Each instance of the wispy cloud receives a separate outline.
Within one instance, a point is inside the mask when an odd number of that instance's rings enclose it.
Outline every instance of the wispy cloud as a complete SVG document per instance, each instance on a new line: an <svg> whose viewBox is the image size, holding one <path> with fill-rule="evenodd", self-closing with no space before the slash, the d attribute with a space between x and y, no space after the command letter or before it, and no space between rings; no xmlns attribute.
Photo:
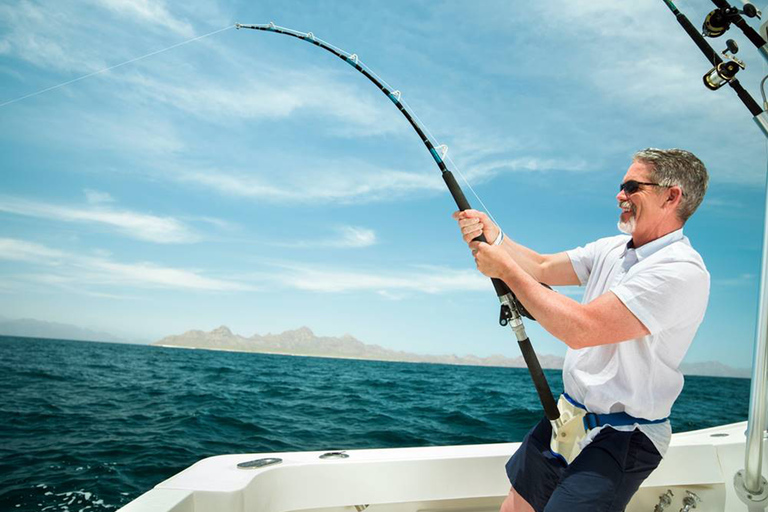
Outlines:
<svg viewBox="0 0 768 512"><path fill-rule="evenodd" d="M283 288L322 293L371 292L395 300L417 293L431 294L466 291L488 291L489 281L475 270L432 266L415 266L399 271L384 269L351 270L322 266L280 263L268 272L244 275L235 280L206 277L200 271L163 266L148 262L125 263L115 261L106 256L77 255L33 242L10 238L0 238L0 260L25 262L48 268L49 272L17 274L14 278L56 285L79 283L84 289L117 286L131 288L162 288L183 290L224 291L252 291Z"/></svg>
<svg viewBox="0 0 768 512"><path fill-rule="evenodd" d="M103 33L118 34L123 27L135 24L145 30L149 27L155 27L185 37L191 37L195 32L190 22L174 15L162 1L146 0L95 0L77 3L65 3L46 0L22 0L11 4L0 5L0 27L6 28L0 40L0 54L8 55L21 59L41 68L70 72L91 72L116 63L107 61L102 58L104 47L101 43L105 38ZM115 58L123 48L113 48L108 56ZM105 24L99 23L105 20L120 22Z"/></svg>
<svg viewBox="0 0 768 512"><path fill-rule="evenodd" d="M171 13L162 0L95 0L95 3L115 13L122 18L128 18L140 23L150 23L187 37L191 37L194 32L192 25L187 21L178 18Z"/></svg>
<svg viewBox="0 0 768 512"><path fill-rule="evenodd" d="M756 288L759 285L758 278L755 274L746 273L734 277L726 278L717 278L712 280L713 285L728 287L738 287L747 286Z"/></svg>
<svg viewBox="0 0 768 512"><path fill-rule="evenodd" d="M348 247L352 248L367 247L374 245L377 241L374 230L353 226L344 226L339 229L341 235L338 244L341 247Z"/></svg>
<svg viewBox="0 0 768 512"><path fill-rule="evenodd" d="M436 169L417 172L390 169L357 159L318 159L314 162L315 168L310 170L289 163L280 171L255 168L251 170L183 169L165 175L170 178L204 187L222 194L232 196L258 198L278 202L319 203L329 202L360 203L397 200L408 195L445 192L445 185ZM474 163L464 167L461 172L473 185L489 181L501 174L512 172L587 172L594 170L582 159L563 159L529 155L512 158L501 158Z"/></svg>
<svg viewBox="0 0 768 512"><path fill-rule="evenodd" d="M403 132L403 125L397 122L397 111L389 104L366 89L333 71L313 66L300 70L263 64L257 70L243 75L239 80L222 82L196 79L193 83L171 76L164 76L161 81L135 72L120 78L134 85L133 94L142 96L144 100L171 106L187 114L196 116L208 122L228 122L234 119L263 120L275 120L298 116L304 118L314 116L329 120L324 124L328 132L345 137L362 137Z"/></svg>
<svg viewBox="0 0 768 512"><path fill-rule="evenodd" d="M528 156L513 158L487 161L470 166L465 173L468 179L475 181L487 181L500 174L508 172L541 172L550 171L583 172L592 170L585 161L578 159L571 160L552 158L544 158Z"/></svg>
<svg viewBox="0 0 768 512"><path fill-rule="evenodd" d="M468 269L458 270L445 267L429 266L415 266L403 271L393 271L380 269L355 271L300 265L281 265L282 270L269 277L284 286L300 290L327 293L370 291L388 297L399 297L403 292L436 294L446 292L488 290L489 285L488 280L477 271Z"/></svg>
<svg viewBox="0 0 768 512"><path fill-rule="evenodd" d="M377 243L377 238L374 230L362 227L354 226L340 226L333 230L334 235L326 238L310 239L299 240L284 242L278 242L274 244L281 247L302 248L361 248L373 246Z"/></svg>
<svg viewBox="0 0 768 512"><path fill-rule="evenodd" d="M116 230L122 235L145 241L167 244L172 243L192 243L200 240L200 236L183 223L172 217L164 217L124 210L109 209L102 207L81 207L61 206L6 196L0 196L0 211L19 215L23 215L55 221L93 224L107 226Z"/></svg>
<svg viewBox="0 0 768 512"><path fill-rule="evenodd" d="M15 261L22 261L43 263L51 265L55 265L61 260L67 257L66 253L38 244L22 240L6 238L0 238L0 259Z"/></svg>
<svg viewBox="0 0 768 512"><path fill-rule="evenodd" d="M273 201L286 201L303 203L328 202L361 203L365 202L396 199L410 193L429 191L443 191L445 187L437 171L416 173L377 167L371 163L356 159L336 160L327 159L316 162L316 167L311 170L299 167L288 167L277 172L273 169L255 169L251 171L222 171L217 169L199 170L181 170L170 176L177 180L198 185L225 195L258 198Z"/></svg>
<svg viewBox="0 0 768 512"><path fill-rule="evenodd" d="M86 201L90 204L96 204L111 203L115 202L114 198L108 193L91 189L84 189L83 191L86 197Z"/></svg>
<svg viewBox="0 0 768 512"><path fill-rule="evenodd" d="M0 260L20 261L39 265L55 270L53 274L49 272L33 277L38 281L43 281L49 284L63 284L77 282L82 287L97 287L114 286L148 288L162 288L184 290L196 290L221 292L254 290L253 286L240 282L213 278L202 275L200 271L163 266L148 262L127 263L117 262L104 257L78 255L48 247L41 244L13 238L0 238ZM14 277L24 278L24 274Z"/></svg>

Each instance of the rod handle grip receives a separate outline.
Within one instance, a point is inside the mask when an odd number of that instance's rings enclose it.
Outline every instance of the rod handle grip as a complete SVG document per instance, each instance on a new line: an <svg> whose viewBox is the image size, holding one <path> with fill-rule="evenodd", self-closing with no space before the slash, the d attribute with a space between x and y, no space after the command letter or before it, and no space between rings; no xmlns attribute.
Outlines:
<svg viewBox="0 0 768 512"><path fill-rule="evenodd" d="M447 170L442 172L443 178L456 204L460 211L471 209L471 207L463 192L452 173ZM507 285L501 280L493 277L491 280L498 297L500 297L511 293ZM487 243L485 236L482 233L473 240Z"/></svg>

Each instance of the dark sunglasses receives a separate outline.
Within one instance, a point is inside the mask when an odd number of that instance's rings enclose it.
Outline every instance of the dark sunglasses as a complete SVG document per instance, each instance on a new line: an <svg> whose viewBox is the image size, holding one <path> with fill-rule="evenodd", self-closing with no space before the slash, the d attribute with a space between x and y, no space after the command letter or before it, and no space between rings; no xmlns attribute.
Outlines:
<svg viewBox="0 0 768 512"><path fill-rule="evenodd" d="M635 180L628 180L620 185L620 191L624 191L626 195L630 195L638 191L642 185L653 186L662 186L657 183L643 182L639 182Z"/></svg>

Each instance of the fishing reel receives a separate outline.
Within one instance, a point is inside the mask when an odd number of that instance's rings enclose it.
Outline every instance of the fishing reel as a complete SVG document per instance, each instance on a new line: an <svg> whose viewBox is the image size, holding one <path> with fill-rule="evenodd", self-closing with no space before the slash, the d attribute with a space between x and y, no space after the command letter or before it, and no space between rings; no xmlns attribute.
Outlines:
<svg viewBox="0 0 768 512"><path fill-rule="evenodd" d="M503 327L507 326L509 322L521 316L534 321L537 321L533 316L514 295L510 293L504 296L500 297L501 305L499 320L499 324ZM552 287L544 283L539 283L548 289L552 290Z"/></svg>
<svg viewBox="0 0 768 512"><path fill-rule="evenodd" d="M703 76L704 85L711 90L716 90L733 80L738 72L746 67L744 62L734 56L739 50L737 43L732 38L726 41L726 49L721 52L726 60L715 66Z"/></svg>
<svg viewBox="0 0 768 512"><path fill-rule="evenodd" d="M724 34L729 29L731 24L738 16L743 15L752 18L761 18L761 12L753 5L746 2L742 10L730 6L713 10L705 18L702 29L702 34L706 37L716 38Z"/></svg>

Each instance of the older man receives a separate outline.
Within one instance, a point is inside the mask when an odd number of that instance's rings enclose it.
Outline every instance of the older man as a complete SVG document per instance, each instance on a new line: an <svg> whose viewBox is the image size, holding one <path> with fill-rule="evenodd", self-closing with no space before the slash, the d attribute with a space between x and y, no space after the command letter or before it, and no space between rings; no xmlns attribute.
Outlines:
<svg viewBox="0 0 768 512"><path fill-rule="evenodd" d="M597 416L597 426L588 431L581 444L582 450L570 464L550 449L551 424L545 419L532 429L506 466L512 488L502 507L502 512L555 511L623 511L643 480L657 467L669 444L672 431L667 417L684 384L679 366L703 318L709 295L709 275L702 259L683 234L683 225L699 206L707 189L708 175L703 163L688 151L649 149L636 153L616 196L621 212L618 227L625 234L601 239L567 252L543 255L503 237L499 228L482 213L470 210L454 214L482 274L502 279L541 326L568 346L562 375L567 400ZM538 284L556 285L585 285L582 304ZM493 244L472 241L481 233Z"/></svg>

